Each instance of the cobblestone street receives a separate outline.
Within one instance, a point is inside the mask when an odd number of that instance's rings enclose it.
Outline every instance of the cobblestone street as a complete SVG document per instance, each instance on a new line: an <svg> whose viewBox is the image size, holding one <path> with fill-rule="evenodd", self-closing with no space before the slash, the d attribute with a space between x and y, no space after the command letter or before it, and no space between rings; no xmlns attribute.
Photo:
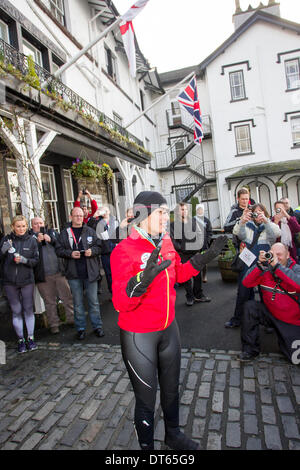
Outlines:
<svg viewBox="0 0 300 470"><path fill-rule="evenodd" d="M7 344L6 364L1 366L0 403L0 450L56 449L97 450L138 450L133 424L133 413L134 397L123 362L119 346L92 344L60 344L39 342L39 350L18 357L14 344ZM180 411L182 429L200 443L201 449L213 450L238 449L258 450L263 449L300 450L299 422L300 386L300 367L289 364L281 354L262 354L255 362L245 365L239 363L236 359L236 351L183 349L181 366ZM158 397L156 411L155 446L157 450L164 449L164 428Z"/></svg>

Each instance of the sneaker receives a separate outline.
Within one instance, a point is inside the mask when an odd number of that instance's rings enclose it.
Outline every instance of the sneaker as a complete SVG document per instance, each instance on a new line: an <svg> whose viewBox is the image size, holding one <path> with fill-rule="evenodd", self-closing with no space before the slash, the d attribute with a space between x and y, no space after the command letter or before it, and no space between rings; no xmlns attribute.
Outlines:
<svg viewBox="0 0 300 470"><path fill-rule="evenodd" d="M249 362L254 360L259 354L260 353L255 353L243 352L236 358L241 362Z"/></svg>
<svg viewBox="0 0 300 470"><path fill-rule="evenodd" d="M194 300L192 299L187 299L186 302L187 307L188 306L192 306L194 304Z"/></svg>
<svg viewBox="0 0 300 470"><path fill-rule="evenodd" d="M236 321L232 320L230 320L224 324L225 328L235 328L240 327L240 323Z"/></svg>
<svg viewBox="0 0 300 470"><path fill-rule="evenodd" d="M183 433L180 431L176 433L170 433L172 434L167 433L165 437L165 443L170 449L175 450L199 450L199 444L189 438Z"/></svg>
<svg viewBox="0 0 300 470"><path fill-rule="evenodd" d="M22 354L26 352L27 352L26 343L25 344L25 339L20 339L19 338L18 343L17 349L18 353Z"/></svg>
<svg viewBox="0 0 300 470"><path fill-rule="evenodd" d="M27 342L27 347L28 351L33 351L39 348L37 346L33 339L33 337L28 337Z"/></svg>
<svg viewBox="0 0 300 470"><path fill-rule="evenodd" d="M102 328L98 328L94 330L94 334L98 337L102 337L104 336L104 332Z"/></svg>
<svg viewBox="0 0 300 470"><path fill-rule="evenodd" d="M210 302L211 300L211 298L207 296L203 295L202 297L198 298L194 298L194 301L197 302Z"/></svg>
<svg viewBox="0 0 300 470"><path fill-rule="evenodd" d="M76 336L78 340L83 340L85 337L85 330L80 330L77 332L77 336Z"/></svg>

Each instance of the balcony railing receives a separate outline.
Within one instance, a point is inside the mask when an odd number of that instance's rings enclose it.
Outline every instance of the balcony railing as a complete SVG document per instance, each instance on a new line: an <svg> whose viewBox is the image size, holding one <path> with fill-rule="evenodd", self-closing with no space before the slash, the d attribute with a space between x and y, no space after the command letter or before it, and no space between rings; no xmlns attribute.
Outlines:
<svg viewBox="0 0 300 470"><path fill-rule="evenodd" d="M112 130L116 131L125 137L142 147L144 146L143 142L139 139L85 100L62 82L60 79L56 78L46 70L34 62L35 72L38 78L40 84L47 82L47 88L42 90L43 92L47 93L47 91L55 94L60 97L67 103L73 106L77 111L83 111L86 116L90 116L98 122L102 122ZM0 65L2 61L6 69L10 64L25 77L29 75L28 60L27 56L23 54L13 47L4 41L0 39Z"/></svg>
<svg viewBox="0 0 300 470"><path fill-rule="evenodd" d="M167 110L167 118L168 126L178 126L182 125L191 129L193 129L194 123L193 117L187 112L179 108L174 111L172 110ZM211 134L211 124L210 115L202 115L202 123L204 135L208 135Z"/></svg>

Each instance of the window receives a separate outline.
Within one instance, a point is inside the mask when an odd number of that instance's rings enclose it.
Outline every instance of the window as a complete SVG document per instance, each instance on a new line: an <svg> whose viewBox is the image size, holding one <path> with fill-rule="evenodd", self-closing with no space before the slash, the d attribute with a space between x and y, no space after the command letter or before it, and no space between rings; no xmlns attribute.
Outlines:
<svg viewBox="0 0 300 470"><path fill-rule="evenodd" d="M116 82L118 82L117 69L117 63L116 58L113 54L111 50L107 47L105 47L105 54L106 66L106 70L109 76Z"/></svg>
<svg viewBox="0 0 300 470"><path fill-rule="evenodd" d="M240 155L252 153L251 137L250 132L250 127L248 123L247 125L237 126L235 128L235 137L236 141L237 155Z"/></svg>
<svg viewBox="0 0 300 470"><path fill-rule="evenodd" d="M23 39L23 52L26 56L30 56L31 55L35 63L42 67L42 55L41 51L37 49L37 48L27 41L28 40Z"/></svg>
<svg viewBox="0 0 300 470"><path fill-rule="evenodd" d="M236 101L238 100L245 99L246 97L243 72L242 70L238 71L232 72L229 74L231 93L232 101Z"/></svg>
<svg viewBox="0 0 300 470"><path fill-rule="evenodd" d="M57 209L57 195L53 168L45 165L41 165L41 178L44 208L45 220L46 224L51 228L59 230L58 216Z"/></svg>
<svg viewBox="0 0 300 470"><path fill-rule="evenodd" d="M173 125L180 125L182 122L181 110L180 105L176 97L176 100L171 101L171 117L170 115L171 120L170 124Z"/></svg>
<svg viewBox="0 0 300 470"><path fill-rule="evenodd" d="M290 60L285 62L285 67L287 84L287 88L288 90L295 89L300 87L300 59L298 58L296 59Z"/></svg>
<svg viewBox="0 0 300 470"><path fill-rule="evenodd" d="M66 199L68 214L70 214L72 207L73 209L74 203L74 195L73 191L72 178L70 170L64 169L63 170L63 175L65 191Z"/></svg>
<svg viewBox="0 0 300 470"><path fill-rule="evenodd" d="M300 115L298 116L292 117L291 120L292 135L293 145L296 146L300 146Z"/></svg>
<svg viewBox="0 0 300 470"><path fill-rule="evenodd" d="M22 213L21 199L20 192L20 187L18 178L16 161L11 159L6 159L7 171L7 176L9 188L9 192L12 212L12 217L23 214Z"/></svg>
<svg viewBox="0 0 300 470"><path fill-rule="evenodd" d="M118 115L117 113L113 112L113 118L114 122L120 126L121 128L123 125L123 118Z"/></svg>
<svg viewBox="0 0 300 470"><path fill-rule="evenodd" d="M4 40L7 43L9 43L9 34L8 25L2 21L0 19L0 39Z"/></svg>
<svg viewBox="0 0 300 470"><path fill-rule="evenodd" d="M42 2L53 15L64 27L65 24L65 14L64 9L63 0L42 0Z"/></svg>
<svg viewBox="0 0 300 470"><path fill-rule="evenodd" d="M217 186L218 185L205 185L201 190L201 199L202 201L209 200L216 200L218 199Z"/></svg>

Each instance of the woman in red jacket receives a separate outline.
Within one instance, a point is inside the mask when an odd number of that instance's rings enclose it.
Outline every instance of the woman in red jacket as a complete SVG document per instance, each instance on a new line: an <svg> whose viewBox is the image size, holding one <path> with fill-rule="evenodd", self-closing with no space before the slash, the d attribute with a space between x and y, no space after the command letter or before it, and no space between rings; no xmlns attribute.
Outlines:
<svg viewBox="0 0 300 470"><path fill-rule="evenodd" d="M182 283L199 273L205 264L219 254L226 241L226 236L221 236L203 256L198 253L183 265L165 229L169 218L166 201L158 192L144 191L137 196L134 202L135 222L139 224L133 226L129 237L116 246L111 256L112 285L114 306L119 313L119 320L122 354L135 393L136 403L134 420L140 446L144 450L154 450L154 411L157 387L157 374L160 386L161 403L165 424L165 443L173 450L196 450L199 445L183 434L179 428L179 382L181 347L179 333L175 317L175 303L176 293L174 287L176 282Z"/></svg>

